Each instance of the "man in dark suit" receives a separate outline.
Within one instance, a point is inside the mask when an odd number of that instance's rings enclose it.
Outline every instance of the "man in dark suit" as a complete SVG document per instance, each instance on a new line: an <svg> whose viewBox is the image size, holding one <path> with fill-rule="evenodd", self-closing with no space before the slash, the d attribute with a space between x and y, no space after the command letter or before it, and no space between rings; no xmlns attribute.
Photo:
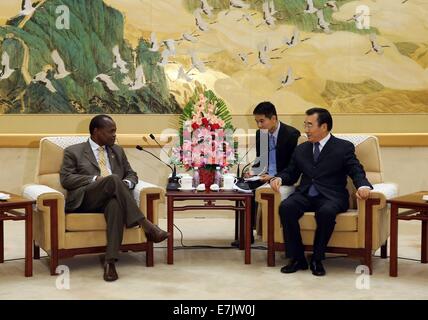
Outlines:
<svg viewBox="0 0 428 320"><path fill-rule="evenodd" d="M288 165L300 135L299 131L293 127L283 123L278 120L277 112L275 106L270 102L261 102L255 108L253 113L258 129L256 132L256 155L259 160L252 168L255 170L260 169L266 173L260 175L260 180L248 182L250 189L256 189L266 183L279 172L285 169ZM254 227L256 218L257 204L253 198L252 207L252 226ZM239 246L239 241L232 242L232 246ZM252 173L246 173L245 177L250 177ZM254 236L252 236L251 242L254 243ZM267 161L263 161L265 157ZM259 168L263 165L263 168Z"/></svg>
<svg viewBox="0 0 428 320"><path fill-rule="evenodd" d="M149 241L160 242L166 239L169 234L147 220L136 204L131 192L138 182L137 174L132 169L122 148L115 144L116 136L116 125L112 118L106 115L98 115L91 120L89 128L91 137L87 142L73 145L65 149L63 162L60 174L60 180L62 185L68 192L66 199L66 212L95 212L104 213L107 224L107 247L104 264L104 280L109 281L117 280L118 276L115 267L115 263L118 259L120 246L122 242L124 226L128 228L139 226L143 228Z"/></svg>
<svg viewBox="0 0 428 320"><path fill-rule="evenodd" d="M308 137L308 141L298 146L293 154L288 168L281 172L271 179L270 184L275 191L279 191L280 185L292 185L301 178L300 184L295 193L281 203L279 211L284 234L286 256L290 259L289 263L280 270L284 273L291 273L309 268L304 255L304 248L300 232L299 220L306 211L314 211L317 224L313 246L313 255L310 262L310 267L314 275L319 276L325 275L325 270L321 262L325 257L326 248L335 226L336 214L349 210L349 195L346 188L347 176L351 177L357 190L356 196L360 199L367 199L372 188L366 177L365 171L355 155L355 146L350 142L334 137L330 132L332 128L332 118L328 110L320 108L313 108L306 111L306 118L304 123L305 131Z"/></svg>

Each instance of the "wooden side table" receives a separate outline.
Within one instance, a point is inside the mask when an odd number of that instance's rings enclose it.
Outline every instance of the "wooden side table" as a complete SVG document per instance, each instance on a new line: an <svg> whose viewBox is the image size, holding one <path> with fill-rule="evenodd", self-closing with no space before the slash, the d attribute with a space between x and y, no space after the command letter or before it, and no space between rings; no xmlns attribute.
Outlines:
<svg viewBox="0 0 428 320"><path fill-rule="evenodd" d="M5 201L0 201L0 263L4 263L4 221L10 220L14 221L25 220L25 277L31 277L33 272L32 255L32 240L33 242L32 217L33 213L32 206L36 202L32 200L26 199L18 195L0 191L0 193L5 193L10 194L11 198ZM16 209L24 209L26 213L21 213Z"/></svg>
<svg viewBox="0 0 428 320"><path fill-rule="evenodd" d="M174 212L178 211L195 210L232 210L236 212L244 213L245 219L240 221L245 221L245 231L240 233L240 249L246 249L245 250L245 264L251 264L251 258L251 200L253 196L253 193L242 193L234 191L221 191L217 192L207 191L203 192L189 191L169 191L166 193L167 201L167 231L171 234L167 241L167 264L173 264L173 232ZM196 205L174 206L176 201L200 200L205 202L201 205ZM234 201L234 205L220 205L216 204L216 200L225 200ZM241 247L245 241L244 248Z"/></svg>
<svg viewBox="0 0 428 320"><path fill-rule="evenodd" d="M428 261L428 202L423 200L422 199L423 195L428 195L428 191L421 191L387 200L391 205L390 239L390 277L397 277L398 273L397 267L398 237L398 220L419 220L422 222L421 239L421 263L427 263ZM399 212L399 209L410 209L402 212Z"/></svg>

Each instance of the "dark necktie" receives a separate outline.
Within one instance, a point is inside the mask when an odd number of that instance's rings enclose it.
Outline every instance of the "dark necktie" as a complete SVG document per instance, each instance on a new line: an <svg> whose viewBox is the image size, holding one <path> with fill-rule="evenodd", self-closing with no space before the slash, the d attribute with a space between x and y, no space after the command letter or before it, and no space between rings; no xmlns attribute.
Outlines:
<svg viewBox="0 0 428 320"><path fill-rule="evenodd" d="M320 154L320 143L318 142L317 141L314 145L313 152L313 156L314 162L317 162L318 159ZM308 193L309 196L314 197L319 195L319 193L314 184L311 184Z"/></svg>

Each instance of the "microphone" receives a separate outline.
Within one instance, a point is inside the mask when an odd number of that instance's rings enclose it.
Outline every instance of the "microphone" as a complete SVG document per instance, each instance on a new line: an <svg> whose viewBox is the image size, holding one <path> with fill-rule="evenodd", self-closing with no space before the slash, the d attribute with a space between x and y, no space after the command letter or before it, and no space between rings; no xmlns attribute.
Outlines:
<svg viewBox="0 0 428 320"><path fill-rule="evenodd" d="M174 163L172 171L172 177L170 178L171 182L170 181L168 182L171 183L171 185L170 187L174 186L172 184L173 183L177 185L175 190L179 190L178 189L180 186L178 180L179 182L179 178L176 175L176 166ZM155 137L153 133L150 133L149 136L151 139L155 141L155 142L160 148L169 159L170 157L163 148L160 144Z"/></svg>
<svg viewBox="0 0 428 320"><path fill-rule="evenodd" d="M249 184L247 183L243 177L244 170L250 165L253 161L252 161L245 165L243 169L242 170L242 175L240 172L240 162L241 162L243 158L245 158L250 151L255 147L255 144L253 144L248 150L242 158L238 161L237 168L237 181L236 186L244 190L250 190Z"/></svg>
<svg viewBox="0 0 428 320"><path fill-rule="evenodd" d="M170 168L172 172L172 178L171 176L168 180L167 188L166 186L167 191L174 191L179 190L180 185L178 181L179 180L177 176L176 175L176 168L174 164L174 168L170 165L163 161L157 156L151 152L143 148L142 146L138 145L136 147L137 150L146 152Z"/></svg>

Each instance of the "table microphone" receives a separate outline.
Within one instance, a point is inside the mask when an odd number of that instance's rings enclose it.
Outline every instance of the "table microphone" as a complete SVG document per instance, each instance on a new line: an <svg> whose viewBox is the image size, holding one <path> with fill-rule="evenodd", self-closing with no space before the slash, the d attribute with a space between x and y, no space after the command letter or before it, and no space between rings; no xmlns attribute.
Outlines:
<svg viewBox="0 0 428 320"><path fill-rule="evenodd" d="M170 168L172 172L172 176L168 179L168 183L166 189L169 191L175 191L179 190L180 185L178 181L179 179L176 174L176 166L173 167L160 159L159 157L149 151L145 149L142 146L138 145L136 147L137 150L146 152Z"/></svg>

